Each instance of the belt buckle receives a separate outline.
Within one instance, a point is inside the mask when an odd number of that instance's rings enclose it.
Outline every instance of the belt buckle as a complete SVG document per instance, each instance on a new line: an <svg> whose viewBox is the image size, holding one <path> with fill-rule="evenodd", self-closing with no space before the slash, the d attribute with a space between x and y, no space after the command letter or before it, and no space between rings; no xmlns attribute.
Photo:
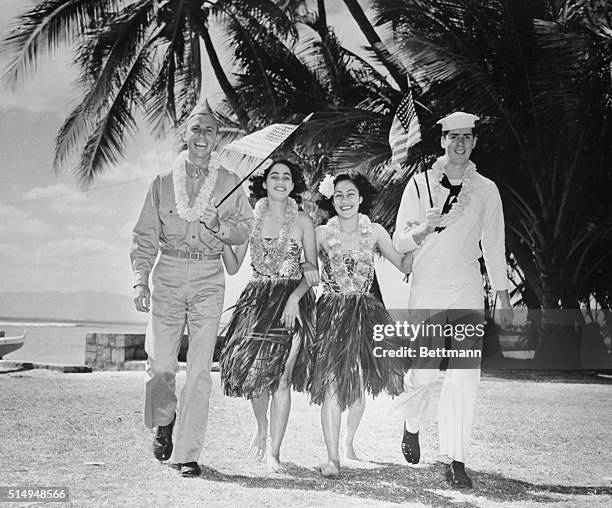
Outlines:
<svg viewBox="0 0 612 508"><path fill-rule="evenodd" d="M199 252L195 251L191 251L189 254L189 259L192 260L200 260L202 254Z"/></svg>

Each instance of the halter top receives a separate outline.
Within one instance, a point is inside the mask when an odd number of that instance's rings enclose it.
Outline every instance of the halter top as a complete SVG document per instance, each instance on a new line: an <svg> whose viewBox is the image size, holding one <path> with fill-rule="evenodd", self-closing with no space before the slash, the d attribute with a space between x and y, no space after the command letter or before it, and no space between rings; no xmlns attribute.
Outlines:
<svg viewBox="0 0 612 508"><path fill-rule="evenodd" d="M253 278L301 278L302 275L300 263L302 255L302 246L300 241L290 238L288 241L285 256L279 266L279 268L273 275L266 275L258 272L253 262L251 265L253 269ZM274 238L251 238L251 242L259 241L265 257L270 255L279 237Z"/></svg>
<svg viewBox="0 0 612 508"><path fill-rule="evenodd" d="M374 261L373 254L369 256L367 264L368 275L362 285L349 292L342 290L334 279L329 257L328 252L321 248L319 256L322 262L323 268L321 280L323 287L323 291L327 293L352 294L364 294L370 291L374 277ZM358 261L353 251L347 250L342 253L345 266L349 278L353 280Z"/></svg>

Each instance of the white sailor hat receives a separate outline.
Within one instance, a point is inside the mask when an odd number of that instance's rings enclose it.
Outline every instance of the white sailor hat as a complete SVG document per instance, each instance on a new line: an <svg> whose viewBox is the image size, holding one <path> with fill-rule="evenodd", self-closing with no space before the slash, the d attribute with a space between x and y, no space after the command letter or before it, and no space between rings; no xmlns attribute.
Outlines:
<svg viewBox="0 0 612 508"><path fill-rule="evenodd" d="M455 112L438 121L437 124L440 124L442 127L442 131L448 131L456 129L469 128L475 128L475 122L480 119L478 116L471 114L463 112Z"/></svg>

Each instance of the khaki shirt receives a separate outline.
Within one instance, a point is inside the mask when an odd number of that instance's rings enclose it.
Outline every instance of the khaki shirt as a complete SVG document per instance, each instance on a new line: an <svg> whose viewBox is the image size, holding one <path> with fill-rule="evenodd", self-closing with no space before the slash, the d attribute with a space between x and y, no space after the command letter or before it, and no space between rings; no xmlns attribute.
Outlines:
<svg viewBox="0 0 612 508"><path fill-rule="evenodd" d="M238 245L246 242L252 228L253 214L245 193L241 186L219 208L220 229L216 234L207 229L199 221L189 222L177 215L173 181L171 170L157 176L151 184L144 202L140 216L133 230L133 240L130 257L134 276L133 285L148 285L149 276L160 249L178 250L185 252L197 251L209 254L222 254L223 245ZM239 181L238 176L224 168L220 168L214 189L211 195L211 203L218 203ZM191 207L204 181L204 177L194 178L187 175L186 187Z"/></svg>

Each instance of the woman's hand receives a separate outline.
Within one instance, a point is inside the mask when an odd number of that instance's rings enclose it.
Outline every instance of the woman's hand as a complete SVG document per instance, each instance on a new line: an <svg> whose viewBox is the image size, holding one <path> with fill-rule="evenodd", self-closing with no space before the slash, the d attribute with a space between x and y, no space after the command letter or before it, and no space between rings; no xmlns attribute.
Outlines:
<svg viewBox="0 0 612 508"><path fill-rule="evenodd" d="M303 262L302 267L303 275L309 287L314 287L318 285L320 281L320 278L318 270L312 263L308 262Z"/></svg>
<svg viewBox="0 0 612 508"><path fill-rule="evenodd" d="M294 329L296 319L300 322L299 313L299 299L293 294L291 294L288 299L283 312L282 319L285 326L290 329Z"/></svg>

